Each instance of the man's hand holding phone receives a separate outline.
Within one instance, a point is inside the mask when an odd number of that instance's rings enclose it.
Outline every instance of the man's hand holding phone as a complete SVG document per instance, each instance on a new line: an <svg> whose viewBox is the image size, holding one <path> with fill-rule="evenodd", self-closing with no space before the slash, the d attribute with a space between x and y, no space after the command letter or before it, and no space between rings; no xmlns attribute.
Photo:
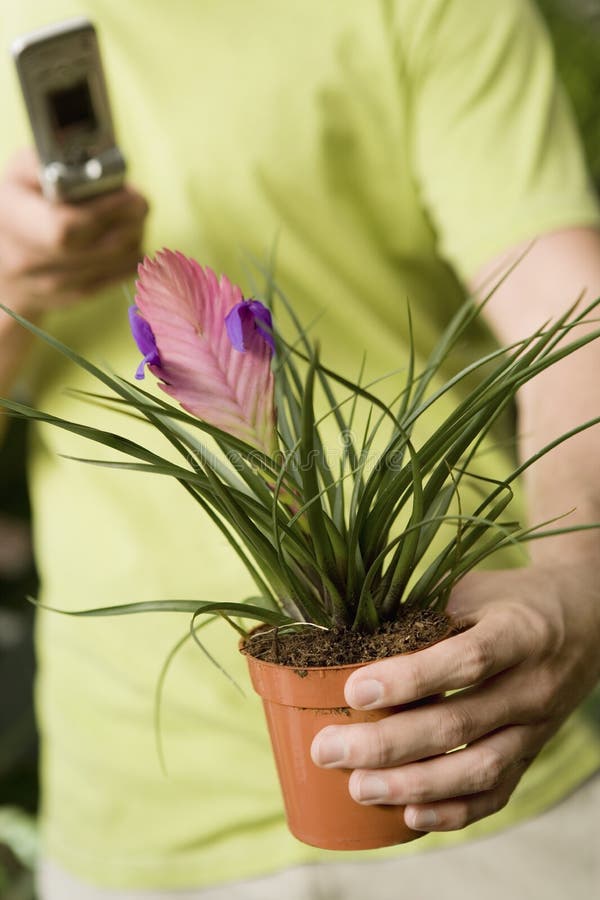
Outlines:
<svg viewBox="0 0 600 900"><path fill-rule="evenodd" d="M46 312L67 307L92 296L104 287L132 276L142 253L143 226L149 209L144 197L123 182L126 164L116 143L108 95L95 28L89 20L80 18L48 26L15 39L12 49L36 148L18 151L0 175L0 301L35 322ZM32 336L0 310L0 395L8 394L23 365ZM0 433L5 424L0 416Z"/></svg>
<svg viewBox="0 0 600 900"><path fill-rule="evenodd" d="M128 186L75 204L49 202L42 194L39 179L39 163L35 152L31 148L17 152L0 178L0 292L3 302L26 316L35 318L49 310L65 307L92 295L103 287L131 276L142 254L143 228L149 206L141 194Z"/></svg>

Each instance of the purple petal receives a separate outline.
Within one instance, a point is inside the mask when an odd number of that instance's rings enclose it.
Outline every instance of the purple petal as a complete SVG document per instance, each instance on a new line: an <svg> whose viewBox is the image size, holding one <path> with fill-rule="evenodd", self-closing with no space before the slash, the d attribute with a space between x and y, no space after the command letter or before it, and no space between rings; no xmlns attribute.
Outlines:
<svg viewBox="0 0 600 900"><path fill-rule="evenodd" d="M150 325L139 313L137 306L132 305L128 311L130 326L134 339L143 357L135 373L135 377L138 381L144 378L146 364L151 365L160 366L160 358L154 335Z"/></svg>
<svg viewBox="0 0 600 900"><path fill-rule="evenodd" d="M246 348L244 341L244 337L243 320L247 317L244 315L246 307L245 301L235 305L225 317L225 325L230 342L234 348L240 352L245 352Z"/></svg>
<svg viewBox="0 0 600 900"><path fill-rule="evenodd" d="M274 353L275 345L273 334L272 319L270 310L259 301L253 300L248 302L250 310L253 315L256 327L259 333L262 334ZM266 326L261 328L261 323Z"/></svg>
<svg viewBox="0 0 600 900"><path fill-rule="evenodd" d="M256 331L261 335L274 352L275 346L272 331L272 320L270 311L258 300L245 300L235 305L225 317L225 323L228 336L233 347L240 352L246 352L251 337Z"/></svg>

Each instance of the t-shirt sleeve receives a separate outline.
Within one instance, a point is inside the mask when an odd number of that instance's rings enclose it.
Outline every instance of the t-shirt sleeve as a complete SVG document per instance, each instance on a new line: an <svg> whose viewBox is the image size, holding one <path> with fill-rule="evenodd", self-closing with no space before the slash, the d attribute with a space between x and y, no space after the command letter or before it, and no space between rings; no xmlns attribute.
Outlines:
<svg viewBox="0 0 600 900"><path fill-rule="evenodd" d="M503 0L491 3L478 0L405 0L399 6L399 34L409 86L412 164L421 198L436 232L439 252L465 281L494 256L518 242L558 228L597 224L600 220L596 197L589 180L569 103L557 81L552 48L538 10L527 0Z"/></svg>

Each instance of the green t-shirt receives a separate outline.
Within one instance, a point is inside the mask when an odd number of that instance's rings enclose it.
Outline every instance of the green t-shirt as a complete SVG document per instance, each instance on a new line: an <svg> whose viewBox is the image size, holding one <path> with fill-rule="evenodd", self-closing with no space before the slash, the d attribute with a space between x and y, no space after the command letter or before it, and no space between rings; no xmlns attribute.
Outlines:
<svg viewBox="0 0 600 900"><path fill-rule="evenodd" d="M147 248L176 247L252 290L253 259L266 260L277 240L277 279L321 341L326 362L355 377L367 349L366 381L406 363L406 299L410 298L420 361L463 296L459 284L496 253L539 232L599 221L567 107L555 83L551 51L537 15L525 0L484 3L479 0L305 0L298 2L219 0L126 0L22 0L2 12L2 45L22 31L74 14L88 14L99 26L120 141L130 164L131 179L152 202ZM202 885L261 874L292 864L340 857L299 844L287 832L260 703L249 690L244 698L189 644L177 656L166 683L162 728L169 775L161 775L153 737L153 697L160 666L173 643L186 632L187 620L175 614L85 621L44 613L38 620L38 706L42 739L43 829L46 852L83 880L123 887ZM225 542L180 487L166 480L83 466L58 454L99 456L99 449L44 426L34 432L30 462L36 546L46 603L68 609L171 597L233 600L254 592L247 576ZM434 834L410 845L362 854L361 859L411 853L484 834L539 811L565 794L600 764L600 744L577 715L526 774L508 808L460 833ZM116 289L53 318L50 325L66 342L130 377L139 357L127 332L124 293ZM35 402L45 409L155 441L135 425L65 394L66 387L95 389L88 377L48 352L40 352L33 369ZM28 139L10 62L3 59L0 80L3 103L3 155ZM242 684L248 684L232 632L221 624L205 629L205 645ZM490 341L482 329L449 363L455 369ZM509 465L503 450L486 458L487 469L499 474Z"/></svg>

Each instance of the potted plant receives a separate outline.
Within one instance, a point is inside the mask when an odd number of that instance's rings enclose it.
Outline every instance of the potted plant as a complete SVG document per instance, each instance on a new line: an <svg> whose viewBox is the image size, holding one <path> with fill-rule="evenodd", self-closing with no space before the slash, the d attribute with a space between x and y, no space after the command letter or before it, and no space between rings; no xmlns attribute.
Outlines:
<svg viewBox="0 0 600 900"><path fill-rule="evenodd" d="M548 528L556 521L525 527L509 515L514 482L523 471L560 442L600 420L596 418L560 438L520 464L502 482L473 471L474 459L491 428L511 405L518 389L536 374L599 336L600 331L577 335L577 326L588 318L600 300L579 311L577 303L554 322L514 345L495 349L442 384L436 383L442 365L487 302L466 301L448 326L422 371L416 371L415 352L410 346L406 371L392 376L399 382L395 401L384 404L374 386L352 381L328 369L284 296L270 280L267 304L243 297L239 288L181 254L165 250L140 265L135 304L130 310L131 329L143 357L135 377L141 381L147 368L180 407L89 362L15 313L10 314L111 391L85 396L143 418L163 435L168 451L160 455L125 436L62 419L10 400L0 402L13 415L49 422L121 453L119 460L86 462L173 477L198 502L244 562L257 587L256 597L224 603L164 600L69 613L90 616L173 610L191 613L190 634L199 643L200 617L222 615L239 632L254 686L263 698L292 832L303 840L327 848L367 848L413 839L399 807L356 805L347 792L348 772L316 769L309 757L310 740L326 723L378 717L381 713L357 712L346 707L342 688L352 668L379 657L416 650L448 635L451 625L443 612L453 587L461 577L502 547L588 526ZM416 446L414 428L455 385L471 383L462 401ZM295 330L295 339L285 341L268 308L277 302ZM460 493L467 482L475 483L481 496L473 511L464 512ZM341 450L334 461L327 450L336 439ZM251 634L241 623L248 619L261 623ZM293 745L279 751L289 731Z"/></svg>

